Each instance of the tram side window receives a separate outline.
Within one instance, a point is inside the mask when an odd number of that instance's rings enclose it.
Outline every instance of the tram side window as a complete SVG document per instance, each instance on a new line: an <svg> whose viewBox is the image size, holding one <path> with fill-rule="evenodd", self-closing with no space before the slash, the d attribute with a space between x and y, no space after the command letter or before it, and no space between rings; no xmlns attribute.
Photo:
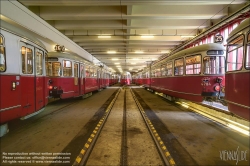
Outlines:
<svg viewBox="0 0 250 166"><path fill-rule="evenodd" d="M162 76L167 76L167 74L166 65L162 65L161 68L161 72Z"/></svg>
<svg viewBox="0 0 250 166"><path fill-rule="evenodd" d="M89 66L86 66L85 69L85 77L88 78L90 77L90 73Z"/></svg>
<svg viewBox="0 0 250 166"><path fill-rule="evenodd" d="M6 56L5 52L4 41L3 36L0 36L0 72L2 72L6 71Z"/></svg>
<svg viewBox="0 0 250 166"><path fill-rule="evenodd" d="M48 76L52 76L52 63L50 62L46 62L46 75Z"/></svg>
<svg viewBox="0 0 250 166"><path fill-rule="evenodd" d="M199 55L193 55L195 56L190 56L185 58L186 62L186 73L187 75L200 74L201 70L201 56Z"/></svg>
<svg viewBox="0 0 250 166"><path fill-rule="evenodd" d="M155 76L155 69L152 69L151 72L151 77L154 78Z"/></svg>
<svg viewBox="0 0 250 166"><path fill-rule="evenodd" d="M42 75L43 73L43 56L41 52L37 52L36 55L36 74L38 75Z"/></svg>
<svg viewBox="0 0 250 166"><path fill-rule="evenodd" d="M183 75L183 71L184 65L183 61L184 61L182 57L181 59L179 59L175 60L174 73L176 75Z"/></svg>
<svg viewBox="0 0 250 166"><path fill-rule="evenodd" d="M242 68L243 54L243 42L244 36L242 35L228 42L227 53L227 71L231 71L240 70Z"/></svg>
<svg viewBox="0 0 250 166"><path fill-rule="evenodd" d="M72 76L72 62L68 60L63 60L63 76L70 77Z"/></svg>
<svg viewBox="0 0 250 166"><path fill-rule="evenodd" d="M250 31L248 34L248 38L246 46L246 69L250 69Z"/></svg>
<svg viewBox="0 0 250 166"><path fill-rule="evenodd" d="M156 77L161 77L161 70L160 66L158 67L157 68L155 73Z"/></svg>
<svg viewBox="0 0 250 166"><path fill-rule="evenodd" d="M167 65L167 76L172 76L172 62L168 62Z"/></svg>
<svg viewBox="0 0 250 166"><path fill-rule="evenodd" d="M79 76L78 69L78 64L75 63L74 66L74 77L78 77Z"/></svg>
<svg viewBox="0 0 250 166"><path fill-rule="evenodd" d="M21 49L22 63L22 73L25 74L32 74L33 72L33 53L31 49L29 48L27 48L23 46Z"/></svg>

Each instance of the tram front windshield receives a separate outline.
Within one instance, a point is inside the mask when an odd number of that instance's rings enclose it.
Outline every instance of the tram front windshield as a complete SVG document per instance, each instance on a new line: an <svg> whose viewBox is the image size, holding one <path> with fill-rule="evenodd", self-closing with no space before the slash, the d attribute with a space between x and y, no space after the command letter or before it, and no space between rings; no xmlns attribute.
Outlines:
<svg viewBox="0 0 250 166"><path fill-rule="evenodd" d="M208 57L204 57L203 61L204 67L204 74L209 74L207 75L214 74L225 74L225 57L221 56L206 56Z"/></svg>

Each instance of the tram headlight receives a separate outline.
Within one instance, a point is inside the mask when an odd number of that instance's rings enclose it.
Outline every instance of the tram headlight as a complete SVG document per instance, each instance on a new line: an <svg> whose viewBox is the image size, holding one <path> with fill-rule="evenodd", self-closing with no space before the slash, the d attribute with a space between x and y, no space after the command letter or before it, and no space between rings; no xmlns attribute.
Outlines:
<svg viewBox="0 0 250 166"><path fill-rule="evenodd" d="M53 86L49 86L49 89L52 90Z"/></svg>
<svg viewBox="0 0 250 166"><path fill-rule="evenodd" d="M216 91L219 91L220 89L220 85L219 87L218 85L214 87L215 92Z"/></svg>

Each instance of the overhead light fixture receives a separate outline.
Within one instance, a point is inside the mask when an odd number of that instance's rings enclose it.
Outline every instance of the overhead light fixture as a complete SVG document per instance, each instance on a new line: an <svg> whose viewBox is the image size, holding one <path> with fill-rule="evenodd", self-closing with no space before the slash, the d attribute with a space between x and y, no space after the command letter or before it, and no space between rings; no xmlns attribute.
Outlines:
<svg viewBox="0 0 250 166"><path fill-rule="evenodd" d="M135 51L135 53L145 53L142 51Z"/></svg>
<svg viewBox="0 0 250 166"><path fill-rule="evenodd" d="M115 54L117 52L115 51L107 51L108 54Z"/></svg>
<svg viewBox="0 0 250 166"><path fill-rule="evenodd" d="M133 64L137 64L135 63L130 63Z"/></svg>
<svg viewBox="0 0 250 166"><path fill-rule="evenodd" d="M192 37L196 37L192 35L184 35L180 37L185 38L186 37L187 38Z"/></svg>
<svg viewBox="0 0 250 166"><path fill-rule="evenodd" d="M119 60L117 58L113 58L110 60Z"/></svg>
<svg viewBox="0 0 250 166"><path fill-rule="evenodd" d="M102 36L98 36L98 38L111 38L111 36L110 36L100 35Z"/></svg>
<svg viewBox="0 0 250 166"><path fill-rule="evenodd" d="M162 53L169 53L169 51L164 50L162 51L160 52Z"/></svg>
<svg viewBox="0 0 250 166"><path fill-rule="evenodd" d="M119 63L113 63L116 64L121 64Z"/></svg>
<svg viewBox="0 0 250 166"><path fill-rule="evenodd" d="M141 38L154 38L154 36L152 35L142 35Z"/></svg>

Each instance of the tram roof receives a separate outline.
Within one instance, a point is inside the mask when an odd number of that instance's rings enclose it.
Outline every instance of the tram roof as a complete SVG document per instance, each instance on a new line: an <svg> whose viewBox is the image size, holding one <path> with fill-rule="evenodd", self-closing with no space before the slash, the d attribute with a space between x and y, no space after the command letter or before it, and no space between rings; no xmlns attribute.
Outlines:
<svg viewBox="0 0 250 166"><path fill-rule="evenodd" d="M228 37L228 40L230 38L239 32L240 32L244 29L248 27L250 28L250 18L248 18L246 19L232 31Z"/></svg>
<svg viewBox="0 0 250 166"><path fill-rule="evenodd" d="M182 57L186 55L193 54L204 51L213 50L225 50L225 48L222 44L216 43L208 43L210 44L205 44L197 46L183 50L175 54L171 55L165 59L161 61L154 65L152 66L159 65L160 65L160 64L170 60Z"/></svg>

